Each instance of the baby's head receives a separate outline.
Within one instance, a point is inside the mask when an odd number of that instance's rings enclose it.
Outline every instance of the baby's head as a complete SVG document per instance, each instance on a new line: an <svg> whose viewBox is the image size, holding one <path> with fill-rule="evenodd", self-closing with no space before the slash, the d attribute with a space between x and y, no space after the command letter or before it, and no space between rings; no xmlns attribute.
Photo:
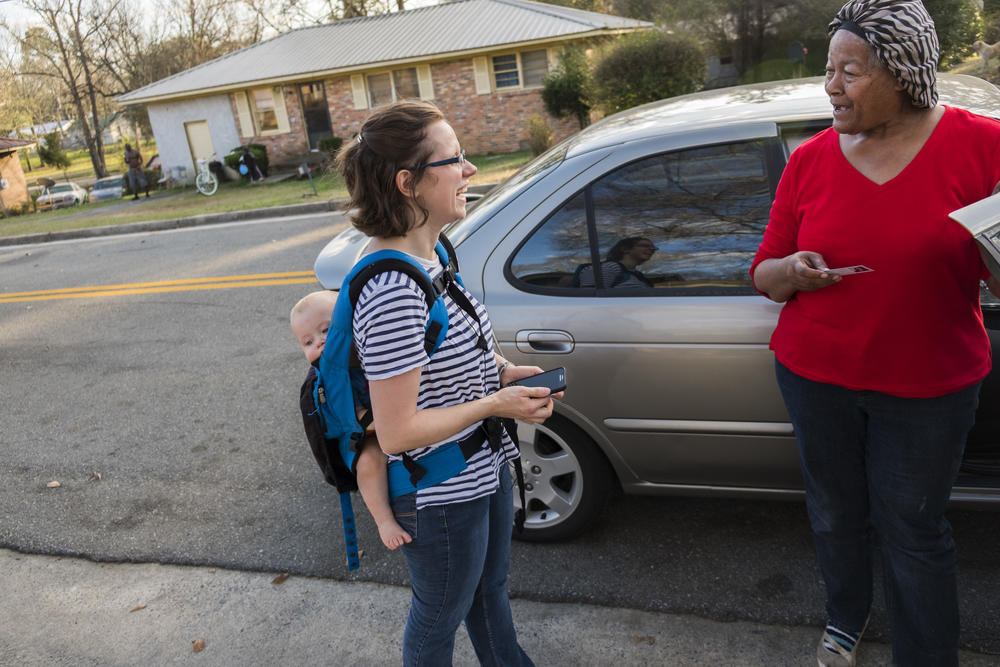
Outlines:
<svg viewBox="0 0 1000 667"><path fill-rule="evenodd" d="M313 364L319 359L324 347L337 295L334 291L322 290L308 294L296 303L290 314L290 326L308 361Z"/></svg>

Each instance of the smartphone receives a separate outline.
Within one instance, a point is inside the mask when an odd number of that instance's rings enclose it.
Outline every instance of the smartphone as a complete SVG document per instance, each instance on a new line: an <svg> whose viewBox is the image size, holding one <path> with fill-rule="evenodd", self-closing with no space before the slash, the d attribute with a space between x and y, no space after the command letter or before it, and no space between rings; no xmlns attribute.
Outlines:
<svg viewBox="0 0 1000 667"><path fill-rule="evenodd" d="M508 386L512 385L534 387L539 386L548 387L554 393L560 392L566 390L566 372L563 366L531 376L510 382Z"/></svg>

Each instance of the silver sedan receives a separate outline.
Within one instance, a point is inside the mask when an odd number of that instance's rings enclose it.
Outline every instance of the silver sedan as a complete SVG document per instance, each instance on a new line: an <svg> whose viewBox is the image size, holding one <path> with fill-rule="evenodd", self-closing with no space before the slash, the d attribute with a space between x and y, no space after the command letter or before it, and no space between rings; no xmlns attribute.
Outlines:
<svg viewBox="0 0 1000 667"><path fill-rule="evenodd" d="M527 507L526 540L556 540L576 535L594 521L615 490L639 494L727 495L741 497L800 498L802 483L794 435L774 379L773 356L767 346L781 306L755 293L747 273L766 225L777 182L790 153L803 141L831 123L831 110L819 78L720 89L666 100L616 114L591 126L537 158L481 200L446 232L457 248L465 283L488 307L504 356L516 363L567 368L568 390L545 425L520 427ZM952 498L976 504L1000 504L1000 428L983 419L970 441L967 463ZM941 102L993 116L1000 107L1000 91L974 77L941 75L939 83ZM366 239L352 229L333 239L316 260L315 273L322 284L335 290L363 249Z"/></svg>

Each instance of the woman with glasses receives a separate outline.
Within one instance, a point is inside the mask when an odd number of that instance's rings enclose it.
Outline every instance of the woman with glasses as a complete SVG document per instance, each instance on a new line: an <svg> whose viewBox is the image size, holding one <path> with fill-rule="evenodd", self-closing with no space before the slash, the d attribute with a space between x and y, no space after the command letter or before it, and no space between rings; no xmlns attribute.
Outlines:
<svg viewBox="0 0 1000 667"><path fill-rule="evenodd" d="M552 414L553 403L548 389L501 385L541 372L540 368L511 365L493 349L491 325L485 308L460 285L461 295L472 304L474 318L445 291L449 322L446 339L430 358L423 347L428 311L423 292L412 278L395 270L373 276L362 289L353 314L354 345L369 384L376 434L382 450L393 460L405 453L417 463L443 444L458 441L478 443L462 472L436 485L391 500L396 520L414 539L403 546L413 595L403 638L403 665L451 665L456 629L464 621L480 663L492 665L533 665L518 643L506 592L513 511L512 486L507 463L519 454L497 417L540 423ZM368 252L389 249L412 255L434 280L446 272L434 248L444 226L465 216L465 192L476 167L466 159L454 131L434 104L407 100L374 111L356 138L341 151L337 163L350 193L353 226L372 238Z"/></svg>

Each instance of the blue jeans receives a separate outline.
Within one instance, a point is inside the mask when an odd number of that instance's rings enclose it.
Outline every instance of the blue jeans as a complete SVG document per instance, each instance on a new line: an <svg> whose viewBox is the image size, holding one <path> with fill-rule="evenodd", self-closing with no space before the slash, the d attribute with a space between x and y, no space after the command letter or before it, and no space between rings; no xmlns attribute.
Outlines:
<svg viewBox="0 0 1000 667"><path fill-rule="evenodd" d="M511 532L513 520L512 485L507 465L499 472L499 489L489 496L466 502L415 509L415 493L392 499L393 511L398 522L414 539L403 547L409 572L412 594L411 605L403 637L403 662L404 666L429 665L451 665L456 632L463 619L480 664L494 666L534 665L518 644L507 592Z"/></svg>
<svg viewBox="0 0 1000 667"><path fill-rule="evenodd" d="M820 567L826 585L828 622L847 632L861 632L866 624L872 600L871 532L878 535L883 561L885 595L890 617L894 665L956 666L959 625L956 573L956 549L945 511L978 403L979 384L944 396L924 399L902 398L874 391L857 391L805 379L776 362L776 375L798 439L808 509Z"/></svg>

